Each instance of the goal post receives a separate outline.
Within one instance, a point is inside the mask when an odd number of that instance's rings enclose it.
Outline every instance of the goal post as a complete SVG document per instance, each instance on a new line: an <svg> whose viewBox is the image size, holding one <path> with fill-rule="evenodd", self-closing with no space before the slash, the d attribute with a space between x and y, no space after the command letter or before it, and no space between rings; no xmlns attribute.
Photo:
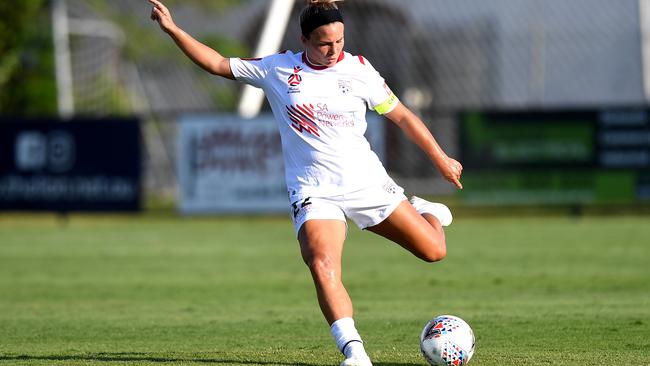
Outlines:
<svg viewBox="0 0 650 366"><path fill-rule="evenodd" d="M273 0L269 7L261 35L253 57L261 57L278 52L283 38L286 31L290 16L295 0ZM245 84L238 106L238 112L241 117L246 118L252 118L258 115L263 103L264 95L262 90Z"/></svg>

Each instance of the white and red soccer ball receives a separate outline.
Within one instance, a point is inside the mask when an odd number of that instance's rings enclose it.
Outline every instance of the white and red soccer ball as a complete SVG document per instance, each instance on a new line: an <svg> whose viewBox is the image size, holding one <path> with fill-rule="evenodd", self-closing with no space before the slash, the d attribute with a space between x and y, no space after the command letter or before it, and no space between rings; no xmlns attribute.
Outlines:
<svg viewBox="0 0 650 366"><path fill-rule="evenodd" d="M475 339L474 334L471 328L465 321L458 317L451 315L442 315L434 318L427 323L422 332L420 338L420 347L423 355L430 365L435 366L462 366L467 365L474 353L475 347Z"/></svg>

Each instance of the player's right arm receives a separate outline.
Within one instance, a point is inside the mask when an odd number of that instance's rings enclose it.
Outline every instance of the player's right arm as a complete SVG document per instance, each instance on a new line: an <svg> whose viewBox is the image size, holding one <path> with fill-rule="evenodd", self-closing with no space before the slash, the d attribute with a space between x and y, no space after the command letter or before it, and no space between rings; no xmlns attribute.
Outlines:
<svg viewBox="0 0 650 366"><path fill-rule="evenodd" d="M229 59L223 56L213 49L198 41L184 31L175 24L167 7L157 0L148 0L153 6L151 16L152 20L157 21L161 29L169 35L177 45L192 61L205 70L215 75L221 76L230 79L235 79L231 69Z"/></svg>

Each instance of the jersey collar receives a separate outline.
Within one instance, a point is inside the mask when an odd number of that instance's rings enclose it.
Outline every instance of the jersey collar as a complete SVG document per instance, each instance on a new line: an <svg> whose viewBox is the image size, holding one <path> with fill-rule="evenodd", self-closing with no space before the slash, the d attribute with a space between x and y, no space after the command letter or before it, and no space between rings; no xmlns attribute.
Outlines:
<svg viewBox="0 0 650 366"><path fill-rule="evenodd" d="M323 70L329 68L328 66L318 65L311 63L307 57L305 52L303 51L302 55L302 59L303 63L304 63L312 69L317 70ZM344 56L345 52L341 51L338 60L337 58L337 63L338 63L344 59Z"/></svg>

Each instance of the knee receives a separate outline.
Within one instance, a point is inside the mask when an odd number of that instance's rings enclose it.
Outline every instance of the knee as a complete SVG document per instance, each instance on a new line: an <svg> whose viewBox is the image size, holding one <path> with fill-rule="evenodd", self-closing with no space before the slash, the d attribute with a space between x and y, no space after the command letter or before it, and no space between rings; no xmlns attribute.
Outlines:
<svg viewBox="0 0 650 366"><path fill-rule="evenodd" d="M314 255L304 261L308 267L312 274L314 278L320 281L330 281L336 279L336 267L333 261L329 256L325 255Z"/></svg>
<svg viewBox="0 0 650 366"><path fill-rule="evenodd" d="M426 245L426 249L417 256L424 261L430 263L439 261L443 260L446 256L446 244L443 238L441 241L431 240L431 242Z"/></svg>

